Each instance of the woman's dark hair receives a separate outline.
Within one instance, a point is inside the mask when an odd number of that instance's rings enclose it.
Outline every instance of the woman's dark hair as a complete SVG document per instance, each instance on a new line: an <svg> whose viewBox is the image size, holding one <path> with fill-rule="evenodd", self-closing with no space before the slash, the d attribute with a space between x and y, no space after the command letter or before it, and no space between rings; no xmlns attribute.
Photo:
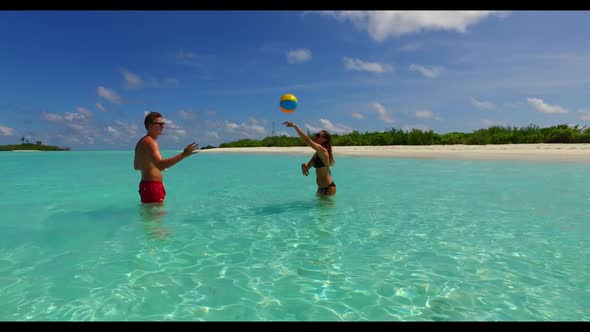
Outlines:
<svg viewBox="0 0 590 332"><path fill-rule="evenodd" d="M149 124L153 123L155 119L160 118L162 118L162 116L160 113L156 112L151 112L145 117L144 124L147 131Z"/></svg>
<svg viewBox="0 0 590 332"><path fill-rule="evenodd" d="M329 156L329 163L330 165L334 165L335 163L332 152L332 147L331 136L329 132L325 130L320 130L321 137L327 138L326 139L326 141L321 145L327 149Z"/></svg>

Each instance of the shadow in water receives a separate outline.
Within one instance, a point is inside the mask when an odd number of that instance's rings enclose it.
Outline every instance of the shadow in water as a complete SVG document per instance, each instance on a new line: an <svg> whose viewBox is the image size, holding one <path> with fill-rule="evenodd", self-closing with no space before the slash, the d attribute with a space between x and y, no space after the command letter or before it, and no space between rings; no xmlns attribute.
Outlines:
<svg viewBox="0 0 590 332"><path fill-rule="evenodd" d="M294 212L307 212L311 211L322 212L327 212L335 207L335 196L318 196L313 199L297 201L287 201L254 208L255 215L273 215Z"/></svg>

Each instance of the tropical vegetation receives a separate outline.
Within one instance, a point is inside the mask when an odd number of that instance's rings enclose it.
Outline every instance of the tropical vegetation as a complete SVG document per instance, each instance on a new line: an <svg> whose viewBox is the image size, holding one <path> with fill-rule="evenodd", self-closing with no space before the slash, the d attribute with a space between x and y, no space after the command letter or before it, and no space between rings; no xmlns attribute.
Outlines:
<svg viewBox="0 0 590 332"><path fill-rule="evenodd" d="M337 146L355 146L404 145L447 145L456 144L475 145L498 144L524 144L547 143L590 143L590 127L575 126L563 124L544 128L531 124L525 127L495 126L484 129L475 130L469 133L455 132L439 134L429 130L413 129L404 131L400 129L393 128L384 132L367 132L363 133L356 131L342 135L332 134L332 145ZM299 137L284 136L269 136L261 140L251 139L243 139L221 144L220 147L267 147L276 146L280 147L299 146L306 145Z"/></svg>

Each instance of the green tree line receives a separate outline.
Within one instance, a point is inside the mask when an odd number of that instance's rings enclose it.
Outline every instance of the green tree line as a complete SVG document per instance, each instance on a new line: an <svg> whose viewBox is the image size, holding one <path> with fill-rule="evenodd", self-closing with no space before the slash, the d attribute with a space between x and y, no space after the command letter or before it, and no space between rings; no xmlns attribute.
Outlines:
<svg viewBox="0 0 590 332"><path fill-rule="evenodd" d="M373 146L386 145L449 145L456 144L475 145L498 144L523 144L546 143L590 143L590 128L582 127L578 125L572 126L564 124L543 128L531 124L526 127L497 126L476 130L470 133L454 132L443 134L439 134L429 130L412 129L405 131L394 128L384 132L369 132L361 133L357 131L342 135L332 134L332 145L337 146L358 146L369 145ZM261 140L249 139L243 139L221 144L220 147L267 147L276 146L280 147L297 146L305 146L304 142L298 137L292 137L284 136L269 136Z"/></svg>

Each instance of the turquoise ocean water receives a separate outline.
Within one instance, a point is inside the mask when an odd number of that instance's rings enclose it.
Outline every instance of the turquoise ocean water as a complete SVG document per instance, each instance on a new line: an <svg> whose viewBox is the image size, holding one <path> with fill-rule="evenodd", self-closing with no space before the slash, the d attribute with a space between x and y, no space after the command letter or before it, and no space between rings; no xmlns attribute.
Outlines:
<svg viewBox="0 0 590 332"><path fill-rule="evenodd" d="M314 176L302 177L299 165L310 156L224 154L197 154L163 173L168 196L163 207L142 208L137 191L140 174L132 169L132 151L0 153L0 170L3 176L0 194L0 320L140 320L269 321L386 321L447 320L502 321L590 320L590 167L581 164L498 161L430 160L336 156L336 166L332 169L338 192L331 200L316 199ZM164 158L173 155L174 151L163 151Z"/></svg>

